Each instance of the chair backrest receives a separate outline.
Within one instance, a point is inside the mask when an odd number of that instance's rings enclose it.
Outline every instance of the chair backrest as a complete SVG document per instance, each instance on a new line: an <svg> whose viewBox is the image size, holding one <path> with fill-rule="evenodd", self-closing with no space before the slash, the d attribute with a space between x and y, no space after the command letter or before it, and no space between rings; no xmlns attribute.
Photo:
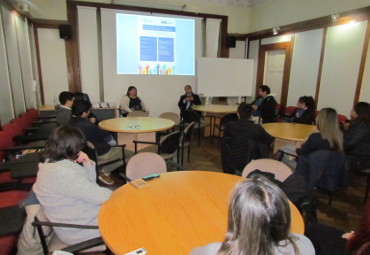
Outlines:
<svg viewBox="0 0 370 255"><path fill-rule="evenodd" d="M242 171L243 169L252 159L259 158L258 151L257 152L253 149L257 147L257 143L253 139L244 137L236 137L223 136L221 143L221 158L223 170L224 172L233 174L237 171Z"/></svg>
<svg viewBox="0 0 370 255"><path fill-rule="evenodd" d="M158 116L159 118L163 118L171 120L175 122L175 126L176 125L180 123L180 117L177 113L171 112L165 112L163 113Z"/></svg>
<svg viewBox="0 0 370 255"><path fill-rule="evenodd" d="M163 153L171 154L177 151L179 147L180 137L181 137L181 133L180 131L176 131L162 137L160 141L159 152L160 154Z"/></svg>
<svg viewBox="0 0 370 255"><path fill-rule="evenodd" d="M14 123L9 123L3 126L2 127L3 131L9 131L12 135L12 137L17 136L23 135L24 133L23 129L18 125Z"/></svg>
<svg viewBox="0 0 370 255"><path fill-rule="evenodd" d="M251 172L257 169L258 169L264 172L267 172L275 174L275 179L281 181L279 182L283 182L286 178L292 174L292 171L288 166L281 162L276 160L270 159L258 159L250 162L244 169L242 175L242 177L246 177Z"/></svg>
<svg viewBox="0 0 370 255"><path fill-rule="evenodd" d="M287 116L291 115L295 110L297 107L295 106L287 106L284 111L284 115Z"/></svg>
<svg viewBox="0 0 370 255"><path fill-rule="evenodd" d="M186 127L183 131L183 136L181 136L181 141L179 142L183 145L184 142L189 142L191 141L192 133L194 126L196 122L191 122L190 124L186 126Z"/></svg>
<svg viewBox="0 0 370 255"><path fill-rule="evenodd" d="M201 118L201 116L196 112L192 110L185 110L181 112L181 117L184 123L199 122Z"/></svg>
<svg viewBox="0 0 370 255"><path fill-rule="evenodd" d="M147 117L149 116L148 112L140 111L133 111L129 113L128 113L127 117Z"/></svg>
<svg viewBox="0 0 370 255"><path fill-rule="evenodd" d="M0 161L1 161L6 157L7 153L4 149L8 147L11 147L15 145L12 134L10 132L6 131L2 130L4 131L0 131Z"/></svg>
<svg viewBox="0 0 370 255"><path fill-rule="evenodd" d="M221 125L225 125L227 123L231 121L235 121L239 118L238 117L236 113L227 113L229 114L225 114L221 119L220 123Z"/></svg>
<svg viewBox="0 0 370 255"><path fill-rule="evenodd" d="M296 169L295 174L303 175L310 190L316 187L332 192L339 187L343 187L347 185L348 178L348 174L345 168L345 158L343 153L337 151L325 150L317 150L306 155L300 156L297 161L297 165Z"/></svg>
<svg viewBox="0 0 370 255"><path fill-rule="evenodd" d="M132 180L144 177L145 176L156 173L160 173L167 172L167 168L165 160L162 157L155 153L147 152L144 152L136 154L132 157L131 157L127 164L126 169L126 176Z"/></svg>

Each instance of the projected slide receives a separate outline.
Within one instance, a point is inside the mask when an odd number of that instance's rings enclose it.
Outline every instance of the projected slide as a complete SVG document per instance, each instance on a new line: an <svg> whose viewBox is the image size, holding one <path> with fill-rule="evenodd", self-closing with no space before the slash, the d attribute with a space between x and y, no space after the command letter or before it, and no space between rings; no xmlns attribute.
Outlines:
<svg viewBox="0 0 370 255"><path fill-rule="evenodd" d="M195 75L195 43L194 20L163 17L136 15L130 14L117 14L116 18L117 36L117 74L170 75Z"/></svg>

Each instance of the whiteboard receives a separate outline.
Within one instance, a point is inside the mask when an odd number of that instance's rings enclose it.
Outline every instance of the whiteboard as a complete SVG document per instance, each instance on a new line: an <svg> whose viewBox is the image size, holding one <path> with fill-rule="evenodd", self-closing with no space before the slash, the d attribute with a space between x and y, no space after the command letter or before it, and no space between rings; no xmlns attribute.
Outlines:
<svg viewBox="0 0 370 255"><path fill-rule="evenodd" d="M252 91L254 60L250 59L238 59L216 58L198 58L197 69L197 77L198 95L206 97L225 97L252 96Z"/></svg>

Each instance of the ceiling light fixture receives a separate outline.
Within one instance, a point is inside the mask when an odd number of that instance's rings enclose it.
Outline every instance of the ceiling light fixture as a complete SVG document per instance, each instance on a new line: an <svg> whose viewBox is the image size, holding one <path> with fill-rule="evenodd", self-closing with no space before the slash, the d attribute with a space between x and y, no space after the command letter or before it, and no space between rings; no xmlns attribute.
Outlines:
<svg viewBox="0 0 370 255"><path fill-rule="evenodd" d="M339 18L339 14L332 14L331 17L332 22L335 23L338 19Z"/></svg>
<svg viewBox="0 0 370 255"><path fill-rule="evenodd" d="M271 30L273 31L273 35L277 35L279 33L280 27L275 27Z"/></svg>

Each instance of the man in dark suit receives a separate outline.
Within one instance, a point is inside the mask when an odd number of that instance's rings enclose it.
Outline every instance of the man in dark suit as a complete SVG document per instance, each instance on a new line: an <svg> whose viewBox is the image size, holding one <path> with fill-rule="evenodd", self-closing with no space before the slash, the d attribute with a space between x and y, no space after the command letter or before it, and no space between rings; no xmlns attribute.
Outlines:
<svg viewBox="0 0 370 255"><path fill-rule="evenodd" d="M258 111L261 113L262 123L270 123L275 121L276 109L277 102L276 101L274 97L269 95L270 93L270 89L267 85L263 85L259 87L258 92L258 93L263 99L260 105L254 104L254 102L253 101L252 106L253 110Z"/></svg>
<svg viewBox="0 0 370 255"><path fill-rule="evenodd" d="M179 101L178 104L179 107L181 112L185 110L191 110L191 107L194 105L201 105L201 103L200 99L198 95L193 93L192 91L192 87L190 85L186 85L184 89L185 90L185 94L181 96Z"/></svg>

